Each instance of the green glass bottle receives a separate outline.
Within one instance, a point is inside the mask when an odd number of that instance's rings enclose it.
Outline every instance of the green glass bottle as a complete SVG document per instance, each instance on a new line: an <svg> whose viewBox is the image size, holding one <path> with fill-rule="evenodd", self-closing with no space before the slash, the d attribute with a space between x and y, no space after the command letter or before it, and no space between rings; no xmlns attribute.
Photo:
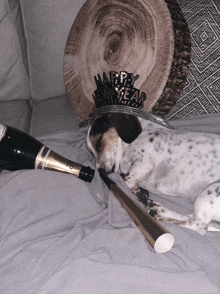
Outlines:
<svg viewBox="0 0 220 294"><path fill-rule="evenodd" d="M50 170L64 173L71 174L86 182L91 182L94 176L95 171L89 167L87 167L81 164L71 161L64 157L56 153L47 147L31 136L17 129L1 124L0 125L0 169L3 169L12 171L24 169L33 169Z"/></svg>

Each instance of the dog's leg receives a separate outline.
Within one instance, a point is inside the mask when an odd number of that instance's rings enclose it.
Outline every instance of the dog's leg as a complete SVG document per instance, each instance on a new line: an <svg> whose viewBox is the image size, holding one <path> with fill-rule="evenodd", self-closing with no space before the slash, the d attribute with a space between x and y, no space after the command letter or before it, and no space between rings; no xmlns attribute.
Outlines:
<svg viewBox="0 0 220 294"><path fill-rule="evenodd" d="M220 222L220 184L219 182L215 182L207 187L207 188L200 193L196 199L194 204L194 208L193 219L195 219L195 222L196 226L200 229L197 229L198 232L204 235L206 232L211 221L214 220Z"/></svg>
<svg viewBox="0 0 220 294"><path fill-rule="evenodd" d="M191 229L196 231L202 235L205 235L207 231L209 225L212 220L220 221L220 182L212 184L199 194L195 201L194 206L194 210L193 214L184 216L177 213L166 208L161 206L160 204L156 203L156 205L149 210L150 214L154 216L157 220L162 221L167 221L186 228Z"/></svg>
<svg viewBox="0 0 220 294"><path fill-rule="evenodd" d="M140 201L144 204L147 209L149 209L157 204L153 202L153 201L149 199L149 192L145 189L141 189L143 188L139 187L139 183L143 181L146 176L146 167L145 169L145 173L141 173L140 170L140 162L139 162L133 165L130 171L130 172L125 175L124 180L130 189L132 193L136 195L139 201Z"/></svg>

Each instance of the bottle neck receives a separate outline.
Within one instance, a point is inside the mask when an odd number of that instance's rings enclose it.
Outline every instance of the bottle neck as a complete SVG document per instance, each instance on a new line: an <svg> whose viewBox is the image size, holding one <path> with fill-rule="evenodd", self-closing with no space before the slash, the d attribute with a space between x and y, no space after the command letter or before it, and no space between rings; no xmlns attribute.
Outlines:
<svg viewBox="0 0 220 294"><path fill-rule="evenodd" d="M35 163L35 169L48 170L58 171L61 172L75 175L75 176L79 177L80 171L82 167L82 165L78 163L73 162L49 149L48 147L44 146L42 146L37 156Z"/></svg>
<svg viewBox="0 0 220 294"><path fill-rule="evenodd" d="M94 176L95 171L88 166L89 167L83 166L83 165L76 162L74 162L56 153L45 146L42 146L37 156L35 163L35 169L48 170L56 171L68 174L71 174L85 181L86 182L91 182Z"/></svg>

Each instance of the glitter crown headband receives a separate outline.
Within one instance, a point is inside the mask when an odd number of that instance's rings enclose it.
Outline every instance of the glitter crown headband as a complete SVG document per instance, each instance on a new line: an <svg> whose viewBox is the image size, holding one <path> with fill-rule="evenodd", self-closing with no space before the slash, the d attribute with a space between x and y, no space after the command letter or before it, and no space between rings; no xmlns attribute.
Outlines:
<svg viewBox="0 0 220 294"><path fill-rule="evenodd" d="M139 89L134 88L134 82L140 77L137 75L135 76L131 73L127 73L126 71L122 71L118 73L114 71L109 72L110 80L108 78L105 72L103 74L103 82L99 74L94 77L96 82L97 88L94 92L93 97L96 107L99 108L108 105L123 105L138 108L143 108L144 101L146 100L146 95L143 91L141 94Z"/></svg>
<svg viewBox="0 0 220 294"><path fill-rule="evenodd" d="M140 95L140 90L134 87L134 83L139 77L139 75L134 76L134 74L123 71L119 73L115 71L110 71L109 74L110 79L104 71L103 76L102 80L100 74L94 77L96 84L97 88L94 92L93 97L95 105L97 109L93 117L85 121L80 123L80 127L91 123L94 118L102 114L111 113L124 113L134 115L157 123L169 128L172 128L165 120L158 117L140 109L144 107L144 102L147 98L147 96L143 91Z"/></svg>

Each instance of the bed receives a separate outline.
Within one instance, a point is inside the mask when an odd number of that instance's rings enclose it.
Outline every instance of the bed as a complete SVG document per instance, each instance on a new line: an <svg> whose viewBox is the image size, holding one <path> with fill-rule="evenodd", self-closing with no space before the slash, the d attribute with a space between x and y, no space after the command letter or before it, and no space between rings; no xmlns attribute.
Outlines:
<svg viewBox="0 0 220 294"><path fill-rule="evenodd" d="M76 293L220 293L220 231L210 231L203 237L196 232L165 222L161 224L175 236L175 244L169 252L159 254L154 251L134 223L102 181L97 172L92 183L86 183L73 176L50 171L30 170L21 170L12 172L3 170L0 174L0 293L6 294L43 293L59 294ZM91 154L87 151L85 141L88 126L79 128L80 119L67 96L63 76L63 57L67 38L74 20L85 1L81 0L31 0L2 0L0 4L0 34L1 38L0 51L0 123L15 127L31 135L56 152L72 160L95 168L95 161ZM220 134L220 98L219 93L220 31L220 5L218 0L177 0L188 23L192 38L192 52L190 69L185 86L176 104L166 116L172 126L197 131ZM180 213L192 213L193 203L186 199L151 195L151 198ZM118 174L112 174L111 178L130 195L130 192Z"/></svg>

